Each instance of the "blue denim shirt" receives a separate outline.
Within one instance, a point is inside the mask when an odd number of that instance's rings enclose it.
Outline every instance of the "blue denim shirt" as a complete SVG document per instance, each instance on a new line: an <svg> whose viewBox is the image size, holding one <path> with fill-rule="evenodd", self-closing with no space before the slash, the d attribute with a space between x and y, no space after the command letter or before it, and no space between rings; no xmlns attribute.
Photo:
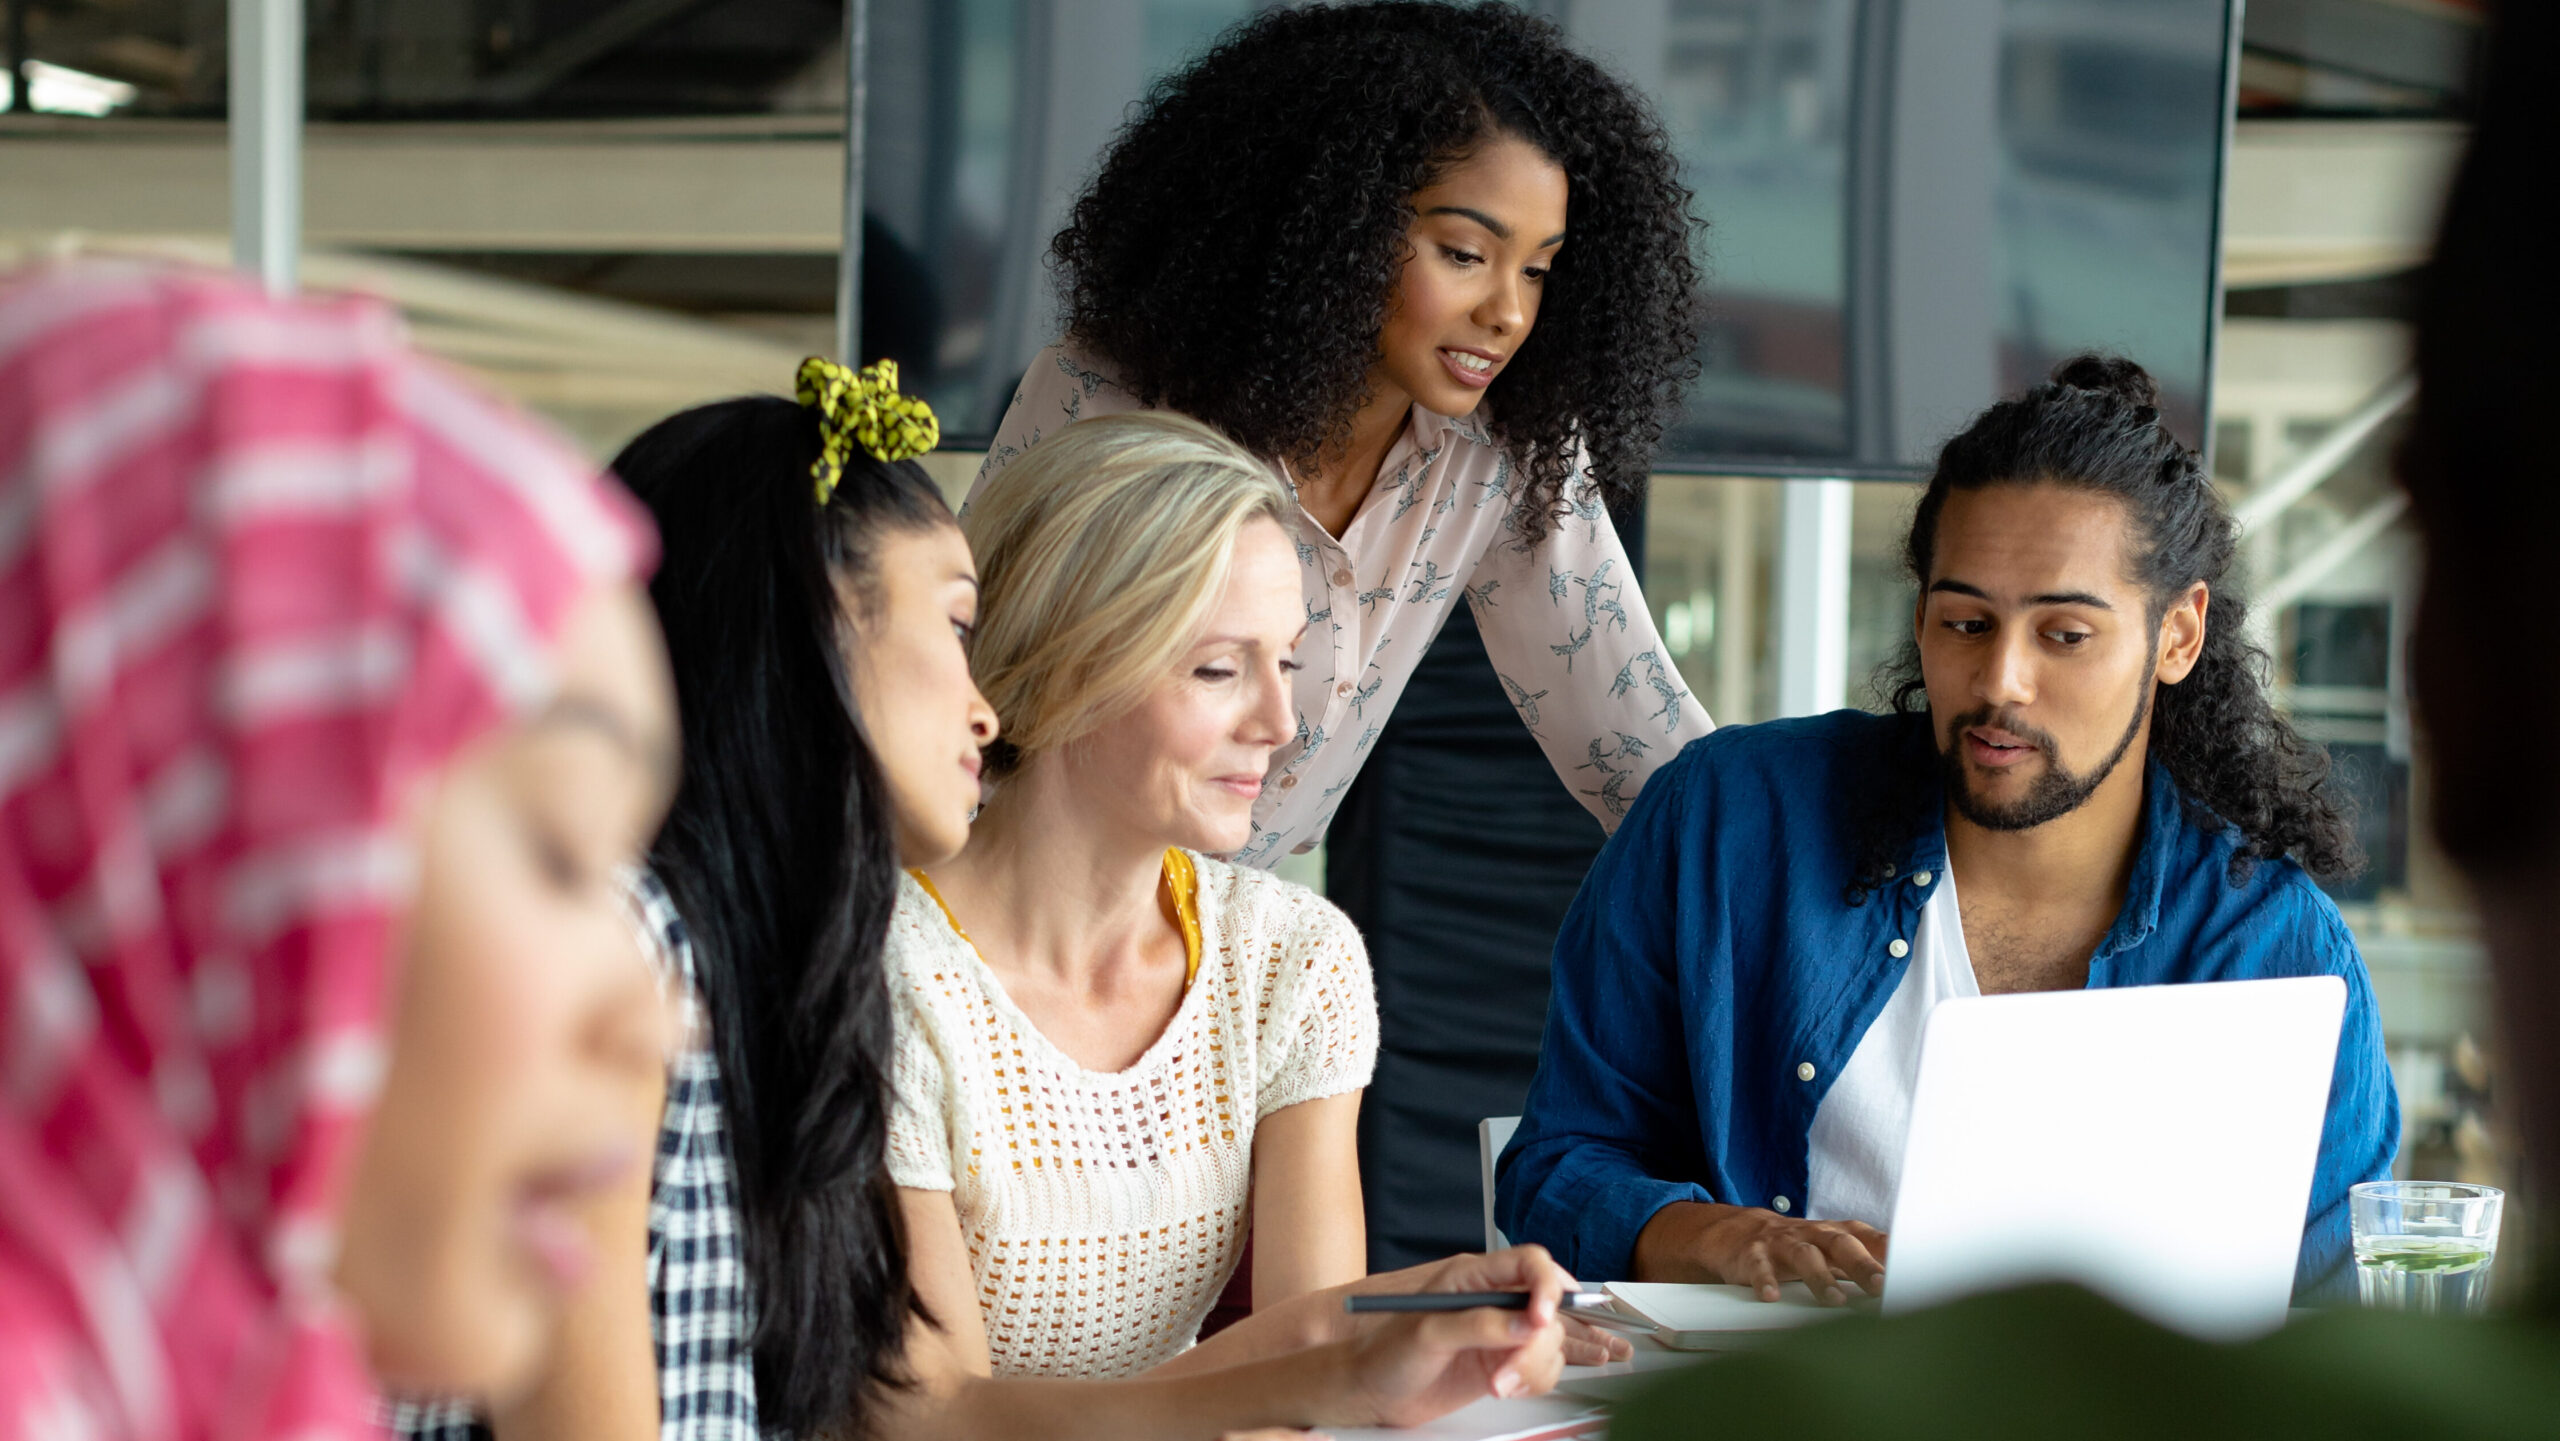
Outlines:
<svg viewBox="0 0 2560 1441"><path fill-rule="evenodd" d="M1843 711L1820 717L1723 728L1691 744L1650 780L1590 871L1559 933L1541 1059L1518 1130L1500 1160L1496 1219L1514 1241L1542 1243L1582 1279L1626 1278L1636 1236L1662 1206L1684 1200L1800 1210L1807 1192L1810 1126L1826 1091L1901 981L1908 962L1889 948L1913 934L1930 885L1947 864L1942 801L1931 804L1883 888L1853 906L1843 894L1859 852L1862 800L1890 792L1888 758L1924 737L1922 719ZM2389 1175L2400 1126L2371 984L2338 910L2291 860L2259 864L2236 886L2228 878L2237 832L2199 823L2162 767L2147 772L2142 837L2120 914L2091 957L2088 986L2107 987L2329 974L2345 979L2348 997L2297 1277L2298 1297L2344 1283L2348 1246L2347 1187Z"/></svg>

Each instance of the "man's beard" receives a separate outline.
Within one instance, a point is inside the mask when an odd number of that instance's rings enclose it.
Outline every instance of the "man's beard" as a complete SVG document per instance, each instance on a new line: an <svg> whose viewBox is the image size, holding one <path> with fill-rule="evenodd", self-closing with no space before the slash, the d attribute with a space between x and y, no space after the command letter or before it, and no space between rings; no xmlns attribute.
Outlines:
<svg viewBox="0 0 2560 1441"><path fill-rule="evenodd" d="M1995 725L1993 709L1985 705L1953 720L1940 753L1945 789L1957 811L1970 822L1987 830L2010 832L2028 830L2064 816L2084 806L2125 757L2147 718L2153 687L2146 683L2140 690L2130 723L2106 760L2084 775L2071 774L2059 761L2056 743L2050 735L2012 719L1995 723L2036 747L2044 757L2048 767L2016 801L1995 807L1972 793L1962 753L1963 734L1969 727Z"/></svg>

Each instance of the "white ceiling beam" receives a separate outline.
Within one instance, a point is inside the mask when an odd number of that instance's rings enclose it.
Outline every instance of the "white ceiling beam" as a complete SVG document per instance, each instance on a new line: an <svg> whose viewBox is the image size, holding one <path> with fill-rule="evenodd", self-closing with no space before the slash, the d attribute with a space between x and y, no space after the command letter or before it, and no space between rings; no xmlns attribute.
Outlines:
<svg viewBox="0 0 2560 1441"><path fill-rule="evenodd" d="M304 144L303 241L313 247L614 253L836 253L842 236L843 161L838 118L828 116L824 127L766 127L762 132L662 124L310 126ZM110 120L82 126L0 124L0 227L133 234L201 233L228 229L231 203L221 126Z"/></svg>
<svg viewBox="0 0 2560 1441"><path fill-rule="evenodd" d="M2248 121L2235 127L2225 222L2224 281L2233 288L2368 279L2411 268L2426 258L2468 130L2453 121Z"/></svg>
<svg viewBox="0 0 2560 1441"><path fill-rule="evenodd" d="M599 253L837 253L844 231L841 115L724 120L322 125L307 128L304 235L312 246L437 250L487 249ZM2236 287L2356 279L2388 274L2423 261L2465 132L2452 122L2251 122L2236 127L2226 233L2226 281ZM203 232L227 229L229 208L220 125L118 120L86 122L0 118L0 226L135 233Z"/></svg>

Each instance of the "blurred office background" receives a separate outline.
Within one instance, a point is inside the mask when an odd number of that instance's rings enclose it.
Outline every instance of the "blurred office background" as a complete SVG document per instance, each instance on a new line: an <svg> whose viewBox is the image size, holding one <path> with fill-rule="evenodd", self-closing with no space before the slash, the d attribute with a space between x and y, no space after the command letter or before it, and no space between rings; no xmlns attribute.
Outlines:
<svg viewBox="0 0 2560 1441"><path fill-rule="evenodd" d="M2461 890L2417 823L2428 778L2412 753L2404 660L2412 554L2387 472L2405 406L2410 305L2470 97L2482 16L2462 0L2188 0L1530 0L1656 100L1710 227L1704 371L1633 530L1654 614L1689 685L1723 724L1877 701L1867 683L1907 630L1910 596L1895 554L1918 465L1963 417L2078 347L2106 345L2149 365L2242 515L2283 701L2360 798L2370 871L2337 892L2374 972L2410 1124L2404 1164L2430 1176L2505 1177L2478 950ZM849 18L842 0L307 0L301 283L393 299L428 347L558 422L596 455L683 404L786 385L799 356L835 349ZM1501 705L1462 613L1432 658L1325 849L1290 864L1359 917L1377 949L1388 1045L1363 1127L1372 1218L1380 1265L1475 1242L1474 1117L1515 1111L1534 1059L1550 933L1600 837ZM947 420L935 473L957 499L1025 361L1052 336L1044 245L1130 101L1258 4L1252 0L868 0L861 283L863 356L892 356ZM223 0L0 0L0 261L79 251L229 261L229 18Z"/></svg>

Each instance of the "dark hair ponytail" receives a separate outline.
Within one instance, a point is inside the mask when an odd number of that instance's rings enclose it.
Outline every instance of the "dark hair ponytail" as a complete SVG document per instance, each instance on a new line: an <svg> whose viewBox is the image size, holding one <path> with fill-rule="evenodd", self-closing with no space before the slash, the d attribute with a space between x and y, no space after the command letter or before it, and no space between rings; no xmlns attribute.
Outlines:
<svg viewBox="0 0 2560 1441"><path fill-rule="evenodd" d="M1914 515L1904 557L1915 583L1928 583L1940 514L1949 492L2007 484L2051 483L2110 496L2122 502L2134 536L2130 565L2151 602L2147 622L2155 627L2168 605L2199 580L2210 589L2210 614L2198 663L2183 681L2156 689L2149 753L2163 764L2188 801L2243 836L2232 865L2235 884L2255 862L2289 855L2322 879L2351 875L2363 865L2349 816L2329 787L2326 752L2304 740L2267 700L2270 657L2247 639L2248 605L2231 574L2238 547L2237 527L2197 456L2160 425L2157 387L2141 366L2122 358L2086 353L2063 362L2050 381L1992 406L1945 446ZM1907 645L1885 676L1894 709L1908 713L1927 709L1917 650ZM1872 888L1890 854L1864 856L1857 890Z"/></svg>
<svg viewBox="0 0 2560 1441"><path fill-rule="evenodd" d="M919 1310L908 1283L895 1189L885 1170L891 1019L881 959L897 881L894 818L882 776L860 729L838 644L845 617L833 582L839 573L865 589L881 531L951 523L941 496L919 467L854 458L825 507L814 505L811 468L821 449L816 413L782 398L747 398L701 407L664 420L627 445L612 468L654 512L665 550L650 591L669 645L682 723L683 782L650 858L690 930L723 1086L723 1111L735 1164L743 1257L757 1312L752 1340L760 1425L797 1436L860 1426L874 1388L901 1383L900 1350L908 1318Z"/></svg>

